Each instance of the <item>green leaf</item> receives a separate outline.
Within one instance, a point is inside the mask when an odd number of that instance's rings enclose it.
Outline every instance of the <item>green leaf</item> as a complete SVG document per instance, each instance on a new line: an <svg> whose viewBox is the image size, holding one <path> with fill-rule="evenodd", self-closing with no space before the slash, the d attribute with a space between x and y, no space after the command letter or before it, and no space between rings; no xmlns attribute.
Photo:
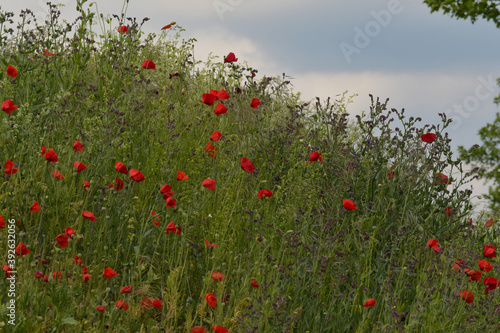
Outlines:
<svg viewBox="0 0 500 333"><path fill-rule="evenodd" d="M65 324L74 325L78 325L78 323L74 318L70 317L66 317L62 319L62 323Z"/></svg>

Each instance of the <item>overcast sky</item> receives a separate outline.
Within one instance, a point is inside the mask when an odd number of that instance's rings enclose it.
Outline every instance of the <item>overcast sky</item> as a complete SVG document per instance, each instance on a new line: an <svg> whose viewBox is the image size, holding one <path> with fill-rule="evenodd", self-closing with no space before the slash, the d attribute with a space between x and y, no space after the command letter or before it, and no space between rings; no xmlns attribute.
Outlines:
<svg viewBox="0 0 500 333"><path fill-rule="evenodd" d="M438 113L444 112L455 120L448 130L454 150L459 144L468 147L475 143L480 143L477 131L486 124L492 122L500 108L492 102L500 93L496 80L500 75L500 30L491 22L480 20L473 24L468 20L458 20L442 13L432 13L422 0L273 0L189 0L179 1L157 0L130 0L126 15L140 19L150 17L144 25L145 32L159 32L162 26L174 21L185 29L181 38L196 38L195 49L196 60L205 60L210 51L221 57L233 51L240 61L246 60L250 66L259 70L259 76L289 75L295 91L300 91L303 100L308 101L318 96L323 100L329 96L333 97L346 91L359 94L348 110L353 115L368 110L370 104L369 93L384 99L390 98L389 107L405 108L407 114L424 118L422 124L439 123ZM0 0L1 9L19 13L20 9L30 8L42 19L47 11L46 0ZM97 0L98 10L104 14L121 13L123 0ZM76 18L76 0L56 0L51 3L63 3L62 16L69 19ZM477 194L487 191L481 182L475 182L474 189Z"/></svg>

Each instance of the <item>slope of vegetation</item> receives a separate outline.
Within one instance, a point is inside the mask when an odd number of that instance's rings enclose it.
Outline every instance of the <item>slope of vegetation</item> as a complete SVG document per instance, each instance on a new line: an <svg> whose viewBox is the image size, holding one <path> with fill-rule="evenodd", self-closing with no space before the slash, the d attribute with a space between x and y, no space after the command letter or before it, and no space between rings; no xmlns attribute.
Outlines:
<svg viewBox="0 0 500 333"><path fill-rule="evenodd" d="M141 32L142 22L116 15L111 18L101 17L82 1L78 1L81 16L71 23L60 24L57 8L51 5L51 19L42 24L33 21L32 12L21 12L22 24L13 29L12 14L0 10L0 98L3 110L0 115L0 262L6 274L0 281L0 325L5 332L365 332L456 332L500 329L496 320L499 307L496 254L498 219L470 221L472 191L457 188L471 181L475 174L462 172L462 161L453 159L446 128L451 121L442 113L442 124L419 126L420 120L373 98L369 111L351 122L347 114L348 98L305 103L289 91L287 77L255 77L257 71L230 53L214 57L203 63L192 58L195 39L180 40L182 29L176 24L145 37ZM90 28L98 20L105 34L99 36Z"/></svg>

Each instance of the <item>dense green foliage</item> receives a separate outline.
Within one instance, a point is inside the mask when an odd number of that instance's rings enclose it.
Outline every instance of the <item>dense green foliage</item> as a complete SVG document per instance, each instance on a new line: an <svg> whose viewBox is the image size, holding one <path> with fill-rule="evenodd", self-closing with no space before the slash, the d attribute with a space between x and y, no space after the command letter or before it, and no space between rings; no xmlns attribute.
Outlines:
<svg viewBox="0 0 500 333"><path fill-rule="evenodd" d="M479 18L487 19L488 21L492 20L499 29L500 27L500 12L499 8L500 2L499 0L424 0L423 2L431 8L431 12L442 10L446 14L451 14L452 17L459 19L471 19L473 24Z"/></svg>
<svg viewBox="0 0 500 333"><path fill-rule="evenodd" d="M5 332L190 332L194 326L224 326L231 332L433 332L494 331L498 329L497 310L500 305L497 289L485 295L483 281L468 282L464 267L476 270L485 244L498 244L496 223L486 229L482 220L469 224L471 190L458 190L477 175L462 172L462 161L453 159L446 128L451 121L442 113L442 124L418 126L420 120L373 98L369 111L351 121L346 110L348 98L304 103L287 89L285 77L255 79L251 73L258 72L241 61L224 63L221 55L203 63L193 58L194 40L179 40L182 29L178 25L141 39L141 23L118 16L98 19L105 31L101 37L89 29L97 16L79 0L81 15L74 23L59 25L57 9L52 7L52 20L30 29L30 12L22 12L23 24L9 32L9 13L0 12L3 17L0 86L0 101L12 100L19 108L0 114L0 212L8 226L0 230L0 264L7 263L9 220L15 220L15 244L24 243L31 253L16 257L16 326L8 324L9 281L0 278L0 325ZM231 97L223 101L229 111L217 116L201 97L212 90L226 90ZM114 169L117 161L143 173L145 180L138 182ZM217 148L217 157L204 150L214 130L224 135L212 144ZM169 206L160 190L169 183L175 203ZM142 308L144 298L160 300L162 308ZM465 288L474 293L474 303L468 305L459 295ZM244 156L256 166L254 171L243 170L241 160ZM72 228L76 234L61 246L66 228ZM50 163L46 155L51 148L58 154L58 162ZM422 142L421 134L436 133L433 143ZM353 200L358 210L344 209L343 199ZM201 185L205 179L216 180L215 191ZM147 58L155 61L155 70L140 67ZM6 76L8 64L18 69L17 77ZM212 292L217 301L212 309L207 302L207 294ZM103 273L109 266L120 275L107 278ZM427 247L430 238L438 240L442 249ZM485 275L495 276L500 267L492 257L493 270ZM259 198L257 193L267 188L273 196ZM116 301L127 301L128 310L116 308ZM76 140L83 144L83 152L71 149ZM76 173L75 161L86 164L86 169ZM82 217L84 211L93 212L95 221ZM211 277L215 271L226 277L220 282ZM254 97L262 102L256 109L249 106ZM178 170L183 170L189 179L177 180ZM128 26L127 33L117 33L119 24ZM458 271L451 268L457 259L463 260ZM448 173L450 184L435 174ZM375 307L364 307L368 299L375 299ZM166 232L172 221L179 232ZM124 187L118 191L116 178L123 179ZM132 286L132 293L120 293L124 286ZM312 160L312 152L321 152L321 159ZM8 159L18 171L8 171ZM41 210L30 209L36 200ZM95 308L105 306L104 314Z"/></svg>

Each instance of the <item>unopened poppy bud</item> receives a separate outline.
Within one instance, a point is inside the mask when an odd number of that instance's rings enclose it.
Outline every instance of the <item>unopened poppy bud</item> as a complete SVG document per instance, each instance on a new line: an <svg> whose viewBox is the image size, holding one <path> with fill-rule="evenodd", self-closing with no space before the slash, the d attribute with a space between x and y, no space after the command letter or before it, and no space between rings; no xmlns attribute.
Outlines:
<svg viewBox="0 0 500 333"><path fill-rule="evenodd" d="M170 82L170 87L173 87L173 81Z"/></svg>
<svg viewBox="0 0 500 333"><path fill-rule="evenodd" d="M185 93L185 89L184 88L181 90L181 94L184 94Z"/></svg>
<svg viewBox="0 0 500 333"><path fill-rule="evenodd" d="M423 232L423 230L424 230L422 226L419 226L418 230L421 232Z"/></svg>
<svg viewBox="0 0 500 333"><path fill-rule="evenodd" d="M480 195L476 196L479 198L477 199L482 199L482 196Z"/></svg>
<svg viewBox="0 0 500 333"><path fill-rule="evenodd" d="M383 184L378 184L378 187L381 187L382 185Z"/></svg>

